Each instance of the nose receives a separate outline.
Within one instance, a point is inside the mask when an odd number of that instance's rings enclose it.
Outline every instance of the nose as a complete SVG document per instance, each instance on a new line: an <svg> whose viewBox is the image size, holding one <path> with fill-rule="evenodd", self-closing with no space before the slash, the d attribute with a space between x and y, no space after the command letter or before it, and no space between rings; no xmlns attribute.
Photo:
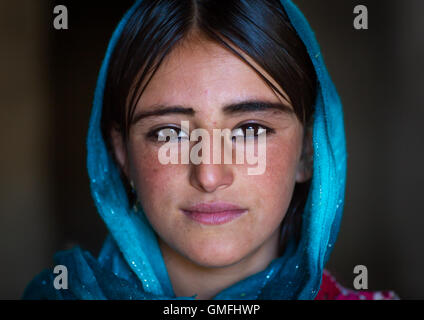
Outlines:
<svg viewBox="0 0 424 320"><path fill-rule="evenodd" d="M226 141L223 137L216 139L207 139L203 145L200 154L205 150L209 149L209 154L204 156L210 160L208 161L203 161L198 164L190 163L191 168L190 181L192 186L201 191L211 193L217 190L224 189L232 185L234 178L233 165L224 162L224 146L226 143L227 151L231 152L231 141ZM215 160L214 153L221 154L221 161L216 162ZM224 145L220 144L224 141Z"/></svg>
<svg viewBox="0 0 424 320"><path fill-rule="evenodd" d="M225 164L206 164L202 163L198 165L193 165L192 172L190 176L190 182L192 186L199 190L203 192L211 193L217 190L224 189L231 185L234 179L232 170L231 165Z"/></svg>

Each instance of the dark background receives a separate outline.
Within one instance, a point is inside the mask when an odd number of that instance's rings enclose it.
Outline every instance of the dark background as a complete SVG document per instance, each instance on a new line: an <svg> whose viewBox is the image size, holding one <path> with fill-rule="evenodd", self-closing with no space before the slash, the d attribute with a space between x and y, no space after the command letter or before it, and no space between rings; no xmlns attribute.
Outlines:
<svg viewBox="0 0 424 320"><path fill-rule="evenodd" d="M1 148L0 167L0 299L16 299L20 297L26 284L44 268L51 265L54 252L68 248L76 244L97 254L107 231L96 211L90 193L85 163L85 138L97 74L111 34L120 18L133 1L10 1L0 0L0 144ZM424 298L424 208L422 190L424 181L423 120L424 20L424 1L420 0L342 0L295 0L310 22L320 43L326 63L344 104L348 154L348 173L345 211L338 241L327 267L342 284L352 288L354 266L361 264L368 267L369 285L370 290L394 289L402 298ZM369 12L369 29L358 31L353 28L353 8L359 4L367 5ZM53 7L58 4L67 5L69 15L69 30L53 29Z"/></svg>

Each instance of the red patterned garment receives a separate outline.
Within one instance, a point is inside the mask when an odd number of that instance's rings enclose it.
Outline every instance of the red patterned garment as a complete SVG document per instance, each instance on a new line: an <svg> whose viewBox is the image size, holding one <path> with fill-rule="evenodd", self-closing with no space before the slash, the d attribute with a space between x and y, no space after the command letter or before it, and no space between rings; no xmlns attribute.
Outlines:
<svg viewBox="0 0 424 320"><path fill-rule="evenodd" d="M328 271L324 270L320 290L314 300L398 300L399 298L394 292L390 291L360 291L348 289L340 285L335 279Z"/></svg>

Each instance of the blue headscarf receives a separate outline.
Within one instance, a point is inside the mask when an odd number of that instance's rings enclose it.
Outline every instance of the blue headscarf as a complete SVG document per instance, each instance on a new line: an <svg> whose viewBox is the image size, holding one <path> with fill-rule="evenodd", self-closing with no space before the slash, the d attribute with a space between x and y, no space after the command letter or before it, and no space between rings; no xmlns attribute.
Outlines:
<svg viewBox="0 0 424 320"><path fill-rule="evenodd" d="M46 270L34 279L23 294L25 299L45 298L50 299L176 299L154 231L143 213L135 214L130 206L127 195L116 164L109 153L103 139L100 125L104 92L110 58L113 50L128 20L141 1L136 1L122 19L112 36L99 74L89 126L87 142L87 164L92 195L99 213L110 231L97 260L88 252L76 247L70 250L56 253L54 263L64 265L68 268L68 290L55 290L53 284L55 275L50 270ZM318 89L314 115L313 138L313 175L310 189L302 218L301 238L298 246L290 245L281 257L274 259L264 271L255 274L225 289L216 295L213 299L313 299L318 292L321 283L322 273L336 240L343 209L346 172L346 151L342 108L340 99L327 71L314 34L300 10L289 0L281 0L289 19L304 43L315 68L318 81ZM193 299L193 297L181 297L177 299Z"/></svg>

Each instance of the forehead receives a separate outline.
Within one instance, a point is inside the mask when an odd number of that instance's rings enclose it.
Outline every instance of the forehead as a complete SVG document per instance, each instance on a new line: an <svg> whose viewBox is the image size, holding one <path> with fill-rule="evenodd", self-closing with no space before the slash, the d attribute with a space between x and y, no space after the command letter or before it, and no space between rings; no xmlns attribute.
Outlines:
<svg viewBox="0 0 424 320"><path fill-rule="evenodd" d="M143 94L138 107L141 108L156 104L178 104L193 107L194 109L214 107L239 100L252 99L262 99L279 101L278 96L257 73L254 69L234 53L216 43L206 40L193 40L184 42L176 47L164 60L150 82ZM249 57L238 50L256 69L282 91L283 91L267 73Z"/></svg>

